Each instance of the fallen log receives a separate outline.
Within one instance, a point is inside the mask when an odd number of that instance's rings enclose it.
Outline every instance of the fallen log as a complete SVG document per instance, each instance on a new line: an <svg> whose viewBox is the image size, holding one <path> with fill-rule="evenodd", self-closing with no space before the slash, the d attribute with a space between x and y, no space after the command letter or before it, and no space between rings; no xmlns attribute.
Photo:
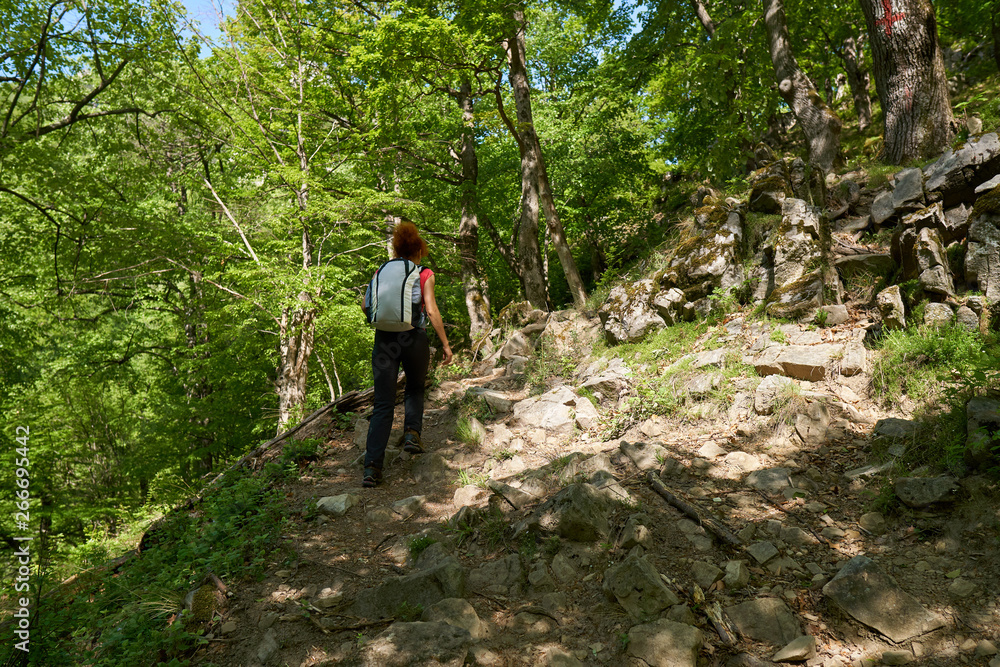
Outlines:
<svg viewBox="0 0 1000 667"><path fill-rule="evenodd" d="M711 517L703 517L695 507L684 501L669 491L659 478L655 472L649 471L647 478L654 491L669 503L724 543L733 546L742 546L742 540L734 534L721 522Z"/></svg>

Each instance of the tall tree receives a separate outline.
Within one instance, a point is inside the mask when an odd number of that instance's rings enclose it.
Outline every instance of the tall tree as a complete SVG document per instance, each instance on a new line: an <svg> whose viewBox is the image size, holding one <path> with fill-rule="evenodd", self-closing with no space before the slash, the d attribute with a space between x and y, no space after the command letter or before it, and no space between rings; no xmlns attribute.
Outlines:
<svg viewBox="0 0 1000 667"><path fill-rule="evenodd" d="M581 308L586 300L586 291L565 236L565 232L554 200L543 153L535 124L531 106L531 86L528 76L525 43L525 21L523 7L515 6L512 13L513 20L504 42L508 56L509 78L514 97L517 122L517 128L511 130L518 144L522 160L522 196L521 233L522 237L538 229L538 201L542 204L548 230L560 261L575 304ZM533 281L530 293L527 277L525 285L528 298L537 308L544 305L542 290ZM531 242L526 238L522 245L523 252L531 253L532 249L523 246Z"/></svg>
<svg viewBox="0 0 1000 667"><path fill-rule="evenodd" d="M947 148L954 134L953 118L944 63L939 45L934 7L929 0L860 0L866 20L874 64L873 70L884 119L884 159L893 164L931 156Z"/></svg>
<svg viewBox="0 0 1000 667"><path fill-rule="evenodd" d="M840 134L843 123L829 105L817 94L814 84L800 67L795 57L789 36L783 0L764 0L764 17L770 48L770 54L780 95L792 110L805 135L809 151L809 162L826 172L831 169L840 152Z"/></svg>

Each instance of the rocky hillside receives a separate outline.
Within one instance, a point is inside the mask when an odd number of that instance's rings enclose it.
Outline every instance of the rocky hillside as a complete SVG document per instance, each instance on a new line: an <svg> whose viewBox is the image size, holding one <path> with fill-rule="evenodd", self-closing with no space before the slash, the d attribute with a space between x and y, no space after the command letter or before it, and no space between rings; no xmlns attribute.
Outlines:
<svg viewBox="0 0 1000 667"><path fill-rule="evenodd" d="M197 665L602 665L663 666L800 664L839 667L881 664L1000 665L1000 516L996 480L1000 402L981 390L962 406L966 432L954 453L918 466L913 461L943 427L912 394L889 400L879 393L880 341L915 319L927 324L923 336L988 336L1000 284L1000 142L995 134L976 138L930 166L898 172L885 189L870 189L862 172L813 183L799 163L779 160L757 171L748 200L724 199L706 188L698 193L695 223L654 271L613 288L597 314L509 307L471 376L442 381L430 395L425 436L430 451L416 458L390 447L384 485L371 491L359 488L366 422L359 418L352 433L321 417L298 435L322 438L327 444L286 492L291 523L264 581L233 586L203 617L211 641L193 657ZM825 195L830 207L811 207Z"/></svg>

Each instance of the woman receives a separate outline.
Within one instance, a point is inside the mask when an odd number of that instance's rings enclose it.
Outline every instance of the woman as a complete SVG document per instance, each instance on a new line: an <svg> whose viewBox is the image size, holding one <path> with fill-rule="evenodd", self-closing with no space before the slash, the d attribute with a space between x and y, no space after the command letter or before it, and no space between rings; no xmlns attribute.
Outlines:
<svg viewBox="0 0 1000 667"><path fill-rule="evenodd" d="M444 365L451 364L452 353L435 299L433 271L419 266L419 280L413 288L413 308L419 310L412 329L401 331L388 331L376 329L372 358L374 387L374 406L368 432L362 486L370 488L381 483L385 451L392 426L398 372L401 365L406 378L404 404L405 410L403 450L414 455L424 452L421 438L424 394L430 356L426 327L428 320L443 345ZM429 253L427 245L412 222L403 221L396 227L392 243L395 256L417 264Z"/></svg>

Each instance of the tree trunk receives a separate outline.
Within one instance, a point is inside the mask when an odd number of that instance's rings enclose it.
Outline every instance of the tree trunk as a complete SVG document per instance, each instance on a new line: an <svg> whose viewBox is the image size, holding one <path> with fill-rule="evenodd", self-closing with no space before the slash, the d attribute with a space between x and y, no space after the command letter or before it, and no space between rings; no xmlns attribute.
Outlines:
<svg viewBox="0 0 1000 667"><path fill-rule="evenodd" d="M514 34L505 40L509 67L509 79L514 95L517 122L516 135L521 158L521 171L522 193L520 205L520 220L518 238L518 256L522 267L521 276L526 298L536 308L548 310L548 295L542 271L542 261L538 238L539 225L538 158L534 145L528 80L520 30L523 21L516 18L524 13L515 9Z"/></svg>
<svg viewBox="0 0 1000 667"><path fill-rule="evenodd" d="M522 168L525 164L524 154L532 154L527 163L531 168L531 174L522 173L522 181L527 175L537 183L537 192L543 206L548 230L555 248L576 306L583 307L586 301L586 291L565 236L564 230L554 200L539 139L533 123L533 114L531 109L530 90L526 69L524 17L522 9L518 8L513 11L515 34L507 40L510 69L510 76L522 145Z"/></svg>
<svg viewBox="0 0 1000 667"><path fill-rule="evenodd" d="M884 121L884 159L891 164L900 164L907 161L936 155L949 146L953 135L953 120L943 60L938 43L934 10L929 0L860 0L865 16L873 54L876 88L881 102Z"/></svg>
<svg viewBox="0 0 1000 667"><path fill-rule="evenodd" d="M998 69L1000 71L1000 0L995 0L993 4L992 19L993 56Z"/></svg>
<svg viewBox="0 0 1000 667"><path fill-rule="evenodd" d="M854 107L858 117L859 129L862 132L866 131L871 124L871 100L868 92L870 81L870 73L864 66L863 60L864 52L853 36L845 39L843 43L842 58L853 100Z"/></svg>
<svg viewBox="0 0 1000 667"><path fill-rule="evenodd" d="M279 400L277 433L284 431L290 422L301 419L305 403L308 374L308 361L312 351L315 320L315 309L311 308L311 299L309 294L303 291L298 298L303 302L303 306L295 308L287 307L283 309L280 325L280 363L276 388Z"/></svg>
<svg viewBox="0 0 1000 667"><path fill-rule="evenodd" d="M830 171L840 152L840 132L843 124L840 119L818 94L812 82L799 66L794 56L789 39L785 14L782 0L765 0L765 25L770 46L770 52L780 95L789 106L805 134L809 150L809 161L824 172Z"/></svg>
<svg viewBox="0 0 1000 667"><path fill-rule="evenodd" d="M474 341L489 333L492 326L487 282L482 277L478 262L478 234L479 224L477 212L478 206L478 164L474 131L473 101L470 81L464 80L458 95L458 101L462 110L463 122L461 160L463 177L461 203L461 220L459 230L462 277L466 304L470 320L470 337Z"/></svg>

